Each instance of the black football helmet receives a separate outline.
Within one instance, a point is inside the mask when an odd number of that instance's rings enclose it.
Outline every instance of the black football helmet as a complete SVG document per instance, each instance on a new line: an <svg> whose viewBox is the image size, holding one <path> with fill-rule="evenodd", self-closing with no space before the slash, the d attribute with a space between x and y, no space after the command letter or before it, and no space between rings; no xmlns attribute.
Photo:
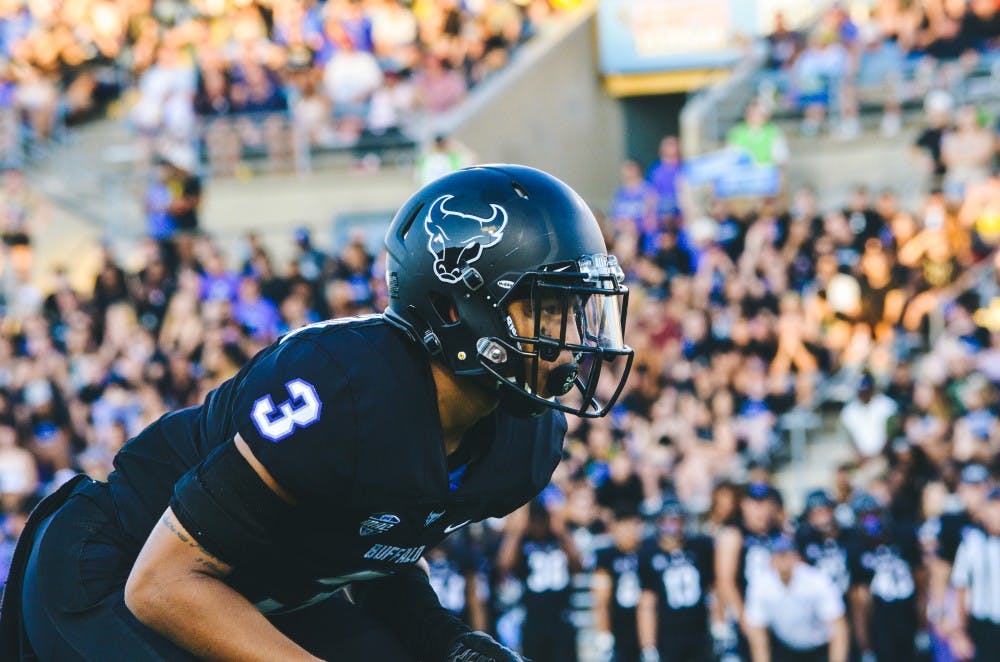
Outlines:
<svg viewBox="0 0 1000 662"><path fill-rule="evenodd" d="M386 233L388 306L385 319L404 330L454 373L475 378L484 387L497 390L504 410L519 415L536 415L549 407L587 417L603 417L619 396L631 367L634 352L623 339L628 293L617 258L608 255L600 227L586 204L568 185L541 171L520 165L490 165L463 169L444 176L421 188L399 210ZM507 308L511 302L520 300L533 312L534 333L519 332ZM573 358L551 368L543 388L538 386L540 361L557 361L561 356ZM602 373L615 376L604 403L597 400L597 386ZM542 392L563 396L576 389L566 402L538 395Z"/></svg>

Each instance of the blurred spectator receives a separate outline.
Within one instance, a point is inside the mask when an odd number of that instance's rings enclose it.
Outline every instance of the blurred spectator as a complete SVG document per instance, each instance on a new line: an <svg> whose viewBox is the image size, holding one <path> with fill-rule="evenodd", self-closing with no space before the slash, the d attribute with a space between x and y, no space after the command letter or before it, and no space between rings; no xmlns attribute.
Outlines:
<svg viewBox="0 0 1000 662"><path fill-rule="evenodd" d="M924 107L926 125L919 135L916 141L916 147L920 149L925 156L926 168L931 178L931 186L936 188L943 185L943 178L947 169L942 157L943 138L951 122L951 115L953 107L953 100L947 92L936 90L928 94L925 100Z"/></svg>
<svg viewBox="0 0 1000 662"><path fill-rule="evenodd" d="M647 174L647 179L655 191L658 203L657 210L659 218L679 216L681 210L679 186L683 165L679 141L676 136L666 136L661 141L659 147L659 160L650 167Z"/></svg>
<svg viewBox="0 0 1000 662"><path fill-rule="evenodd" d="M946 194L953 203L960 202L967 187L983 182L989 177L995 151L994 137L993 132L982 126L977 109L970 105L963 105L957 111L955 117L955 128L944 133L941 139L941 161L945 169L943 185Z"/></svg>
<svg viewBox="0 0 1000 662"><path fill-rule="evenodd" d="M629 224L638 237L649 237L656 230L658 202L656 189L643 178L641 169L637 161L628 158L621 165L621 182L614 194L608 213L610 222L616 225Z"/></svg>
<svg viewBox="0 0 1000 662"><path fill-rule="evenodd" d="M772 30L767 36L768 46L768 67L772 69L784 69L792 63L803 46L803 37L799 32L789 28L786 22L785 13L775 12Z"/></svg>
<svg viewBox="0 0 1000 662"><path fill-rule="evenodd" d="M837 589L842 599L846 599L850 583L848 567L848 555L853 539L853 532L840 526L835 513L836 502L823 490L814 490L807 495L801 521L796 532L796 545L802 559L824 573Z"/></svg>
<svg viewBox="0 0 1000 662"><path fill-rule="evenodd" d="M726 142L728 146L747 152L758 165L783 165L789 157L788 147L781 129L769 119L768 111L761 102L756 100L747 105L743 121L728 131Z"/></svg>
<svg viewBox="0 0 1000 662"><path fill-rule="evenodd" d="M199 220L198 216L201 199L201 183L197 173L197 157L193 149L185 145L175 145L162 152L161 156L164 167L163 183L170 196L165 211L167 227L172 231L195 232L199 229Z"/></svg>
<svg viewBox="0 0 1000 662"><path fill-rule="evenodd" d="M898 406L892 399L880 392L876 392L874 378L869 374L864 374L858 384L857 396L849 401L844 407L840 416L841 423L844 427L860 461L864 462L880 456L887 444L890 433L890 423L898 411Z"/></svg>
<svg viewBox="0 0 1000 662"><path fill-rule="evenodd" d="M438 113L447 111L463 99L467 90L467 85L458 72L454 70L448 62L432 55L427 55L424 60L420 72L415 75L414 81L418 102L431 112Z"/></svg>
<svg viewBox="0 0 1000 662"><path fill-rule="evenodd" d="M452 138L439 134L419 157L416 166L417 181L422 186L448 173L461 168L469 164L469 159L463 148Z"/></svg>

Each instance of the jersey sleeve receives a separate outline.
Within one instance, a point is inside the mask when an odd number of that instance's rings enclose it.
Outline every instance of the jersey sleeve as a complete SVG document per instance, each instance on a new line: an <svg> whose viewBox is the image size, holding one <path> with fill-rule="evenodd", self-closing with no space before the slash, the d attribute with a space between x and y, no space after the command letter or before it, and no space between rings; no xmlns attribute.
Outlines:
<svg viewBox="0 0 1000 662"><path fill-rule="evenodd" d="M971 566L969 562L969 542L963 541L958 545L951 574L949 579L952 586L960 589L969 587L971 583Z"/></svg>
<svg viewBox="0 0 1000 662"><path fill-rule="evenodd" d="M954 563L961 539L962 523L957 517L951 516L945 516L940 519L936 550L936 556L940 559L950 563Z"/></svg>
<svg viewBox="0 0 1000 662"><path fill-rule="evenodd" d="M864 548L860 541L854 540L847 550L848 564L848 569L851 586L865 585L869 584L874 576L874 572L865 566L862 560L864 552Z"/></svg>
<svg viewBox="0 0 1000 662"><path fill-rule="evenodd" d="M651 546L647 546L640 550L638 558L638 567L637 572L640 584L641 590L657 591L659 587L658 584L660 580L659 574L653 566L656 553L655 549Z"/></svg>
<svg viewBox="0 0 1000 662"><path fill-rule="evenodd" d="M280 344L248 373L236 389L232 410L236 429L256 458L283 488L298 500L343 500L353 484L358 444L356 409L347 368L323 347L308 339L292 338Z"/></svg>
<svg viewBox="0 0 1000 662"><path fill-rule="evenodd" d="M698 569L701 577L703 589L715 585L715 555L714 540L707 536L698 536L698 552L697 557L701 566Z"/></svg>

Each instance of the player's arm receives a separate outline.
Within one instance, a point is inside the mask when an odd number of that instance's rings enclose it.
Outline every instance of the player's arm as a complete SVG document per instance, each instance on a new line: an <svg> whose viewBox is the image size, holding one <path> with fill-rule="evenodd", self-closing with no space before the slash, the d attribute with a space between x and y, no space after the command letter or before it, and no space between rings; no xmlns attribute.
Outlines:
<svg viewBox="0 0 1000 662"><path fill-rule="evenodd" d="M829 662L847 662L850 648L850 638L849 629L846 616L842 615L830 624Z"/></svg>
<svg viewBox="0 0 1000 662"><path fill-rule="evenodd" d="M480 595L480 580L478 574L474 569L470 569L465 574L466 583L465 586L465 597L469 618L469 624L473 630L484 631L487 627L487 619L485 602Z"/></svg>
<svg viewBox="0 0 1000 662"><path fill-rule="evenodd" d="M526 505L507 515L504 535L497 553L497 567L502 574L510 574L517 566L521 557L521 542L527 527L528 520L529 506Z"/></svg>
<svg viewBox="0 0 1000 662"><path fill-rule="evenodd" d="M839 591L832 581L824 578L820 592L817 609L819 617L828 624L830 635L828 651L828 662L847 662L850 648L850 639L845 604Z"/></svg>
<svg viewBox="0 0 1000 662"><path fill-rule="evenodd" d="M658 616L657 609L658 597L654 591L644 589L641 593L636 612L638 638L641 650L655 650L657 646L657 620Z"/></svg>
<svg viewBox="0 0 1000 662"><path fill-rule="evenodd" d="M955 603L955 623L949 637L952 650L957 657L962 660L971 659L975 653L975 648L968 633L967 591L971 583L971 568L969 563L967 546L963 543L958 548L950 579L950 585L956 590Z"/></svg>
<svg viewBox="0 0 1000 662"><path fill-rule="evenodd" d="M872 651L869 633L869 625L872 599L869 586L865 584L856 584L849 589L850 612L853 623L853 630L859 649L863 654Z"/></svg>
<svg viewBox="0 0 1000 662"><path fill-rule="evenodd" d="M554 509L550 511L550 519L552 530L561 548L567 556L569 569L571 573L578 573L584 571L583 560L576 544L567 528L565 520L565 514L563 509Z"/></svg>
<svg viewBox="0 0 1000 662"><path fill-rule="evenodd" d="M602 567L597 567L592 575L591 590L593 602L594 630L600 633L612 635L610 611L613 589L613 579L607 570Z"/></svg>
<svg viewBox="0 0 1000 662"><path fill-rule="evenodd" d="M738 530L732 527L727 527L719 532L716 544L714 563L715 571L716 593L723 612L733 614L742 627L743 602L737 583L737 575L739 567L739 556L743 542L742 536Z"/></svg>
<svg viewBox="0 0 1000 662"><path fill-rule="evenodd" d="M752 586L748 588L746 609L741 620L748 641L752 662L770 662L771 651L769 634L768 630L769 622L767 610L762 597L756 587Z"/></svg>
<svg viewBox="0 0 1000 662"><path fill-rule="evenodd" d="M212 660L318 660L281 633L248 600L224 582L232 567L207 550L180 521L172 508L168 508L151 533L140 553L126 583L125 600L128 607L140 621L201 658ZM244 479L252 480L250 472L260 480L257 490L271 490L273 512L280 512L283 504L277 494L280 490L266 471L252 457L243 441L237 437L234 450L223 450L202 468L206 473L237 468L243 462Z"/></svg>

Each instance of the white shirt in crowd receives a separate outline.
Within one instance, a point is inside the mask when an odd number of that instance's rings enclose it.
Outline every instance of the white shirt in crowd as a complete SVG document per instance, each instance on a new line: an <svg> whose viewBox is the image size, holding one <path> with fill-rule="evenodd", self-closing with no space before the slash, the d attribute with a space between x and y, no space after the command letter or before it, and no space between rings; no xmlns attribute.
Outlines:
<svg viewBox="0 0 1000 662"><path fill-rule="evenodd" d="M840 419L860 454L867 458L879 455L887 444L887 422L896 413L898 408L894 400L883 394L877 392L867 404L856 398L847 403L841 412Z"/></svg>
<svg viewBox="0 0 1000 662"><path fill-rule="evenodd" d="M748 586L744 616L749 626L769 629L787 646L801 651L826 645L830 639L832 623L844 615L845 609L841 595L834 584L824 572L800 561L793 571L791 580L786 587L775 570L769 567L756 574Z"/></svg>
<svg viewBox="0 0 1000 662"><path fill-rule="evenodd" d="M990 536L980 529L966 529L957 551L950 581L954 587L966 589L966 605L969 615L973 618L1000 624L1000 537Z"/></svg>

